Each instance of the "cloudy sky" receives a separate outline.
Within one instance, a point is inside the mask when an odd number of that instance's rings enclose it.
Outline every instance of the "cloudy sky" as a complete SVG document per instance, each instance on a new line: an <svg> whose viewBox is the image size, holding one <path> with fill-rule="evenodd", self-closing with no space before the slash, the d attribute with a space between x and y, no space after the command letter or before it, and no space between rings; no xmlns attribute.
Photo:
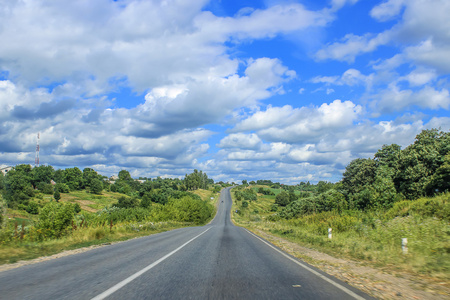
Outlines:
<svg viewBox="0 0 450 300"><path fill-rule="evenodd" d="M384 144L409 145L421 130L433 128L450 129L450 0L304 0L294 1L272 0L117 0L44 1L36 0L0 0L0 165L34 164L37 134L40 133L40 162L58 168L91 167L107 177L125 168L135 177L182 177L195 169L202 170L215 180L232 181L267 179L293 185L302 181L339 181L347 164L356 157L370 158Z"/></svg>

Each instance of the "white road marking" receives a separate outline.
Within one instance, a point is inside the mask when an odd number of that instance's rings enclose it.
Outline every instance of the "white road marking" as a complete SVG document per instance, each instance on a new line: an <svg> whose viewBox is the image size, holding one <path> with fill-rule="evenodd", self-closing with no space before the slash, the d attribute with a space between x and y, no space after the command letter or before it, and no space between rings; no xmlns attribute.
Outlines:
<svg viewBox="0 0 450 300"><path fill-rule="evenodd" d="M197 238L199 237L212 228L210 226L209 228L185 243L176 249L151 264L120 282L102 293L91 299L94 300L100 300L104 299L112 294L132 281L151 269L163 261L177 252Z"/></svg>
<svg viewBox="0 0 450 300"><path fill-rule="evenodd" d="M246 229L245 229L247 232L264 243L265 244L273 249L282 255L295 263L300 266L314 274L324 280L333 285L354 298L355 299L361 300L365 300L366 299L362 297L345 287L323 275L304 264L286 254L264 240L258 236Z"/></svg>

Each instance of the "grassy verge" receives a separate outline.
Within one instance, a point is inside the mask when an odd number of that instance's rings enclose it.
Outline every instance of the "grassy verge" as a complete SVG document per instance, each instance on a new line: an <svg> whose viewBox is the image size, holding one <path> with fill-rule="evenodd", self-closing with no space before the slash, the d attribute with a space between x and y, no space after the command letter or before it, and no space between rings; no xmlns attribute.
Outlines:
<svg viewBox="0 0 450 300"><path fill-rule="evenodd" d="M144 236L183 227L194 225L190 223L168 222L161 222L157 223L147 222L139 224L121 224L113 227L111 232L109 226L84 228L75 231L69 236L58 239L37 242L25 241L17 241L0 246L0 264L10 263L14 263L21 260L28 260L44 256L48 256L62 251L69 250L101 244L127 240L137 237Z"/></svg>
<svg viewBox="0 0 450 300"><path fill-rule="evenodd" d="M158 213L164 213L161 205L155 205L154 215L150 213L141 221L123 221L116 223L110 228L110 222L104 222L103 226L99 225L83 226L80 225L78 219L78 224L69 234L57 239L52 239L48 238L43 240L37 241L27 235L29 231L22 231L22 227L30 225L38 221L39 216L29 214L25 211L8 209L6 217L7 218L6 227L0 231L0 264L14 263L21 260L28 260L44 256L52 255L67 250L71 250L83 247L126 240L137 237L149 235L178 228L190 226L199 226L195 223L169 220L160 223L162 216L158 217ZM93 195L80 190L62 195L61 202L68 202L81 204L82 211L86 216L93 215L93 212L109 206L117 201L121 194L105 192L101 195ZM220 194L204 190L197 190L193 192L199 196L204 200L215 207ZM178 209L184 209L183 206Z"/></svg>
<svg viewBox="0 0 450 300"><path fill-rule="evenodd" d="M448 219L448 212L450 205L450 193L434 198L400 202L391 209L386 211L350 211L339 213L333 211L310 215L288 220L277 218L273 209L274 197L258 195L258 200L249 202L248 208L242 207L239 202L233 201L232 218L236 224L251 229L258 229L283 238L295 243L339 257L354 259L378 267L421 275L441 280L450 280L450 227ZM402 238L408 238L408 253L404 254L402 250ZM328 231L329 227L333 228L332 239L328 239Z"/></svg>

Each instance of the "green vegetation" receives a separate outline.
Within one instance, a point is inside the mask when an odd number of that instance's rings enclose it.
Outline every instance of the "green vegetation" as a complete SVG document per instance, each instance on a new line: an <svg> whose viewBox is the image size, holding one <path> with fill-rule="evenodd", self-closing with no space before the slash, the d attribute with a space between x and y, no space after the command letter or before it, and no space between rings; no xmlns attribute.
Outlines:
<svg viewBox="0 0 450 300"><path fill-rule="evenodd" d="M341 181L337 183L320 182L315 185L305 181L295 186L288 186L266 180L261 180L233 189L234 203L232 218L239 225L268 232L297 243L339 256L360 260L382 267L401 270L436 278L450 280L450 134L433 129L421 132L416 138L415 142L403 150L397 145L383 146L375 155L373 159L356 159L347 166ZM251 194L258 191L258 198L244 203L241 195ZM404 253L401 246L402 238L408 238L408 252ZM328 238L328 228L332 228L332 239Z"/></svg>
<svg viewBox="0 0 450 300"><path fill-rule="evenodd" d="M157 178L153 180L145 178L138 181L131 178L129 172L125 170L119 172L118 180L111 182L88 167L81 172L78 168L54 171L51 166L32 168L27 165L18 165L5 176L0 175L1 190L0 203L0 263L4 263L41 256L76 247L125 239L184 226L193 226L205 224L214 216L217 197L222 186L216 185L203 173L196 170L185 178L202 178L200 186L186 184L186 180ZM192 190L188 192L187 185Z"/></svg>
<svg viewBox="0 0 450 300"><path fill-rule="evenodd" d="M238 225L253 229L259 229L284 238L299 244L332 254L359 260L364 260L377 266L394 268L405 271L449 280L450 262L450 193L431 198L422 198L415 200L406 200L397 202L392 208L385 210L372 210L368 211L352 210L339 211L335 210L300 215L292 218L283 218L279 216L283 209L276 207L278 214L273 212L274 198L260 194L257 201L250 202L247 208L234 199L232 218ZM408 238L408 254L402 254L401 238ZM328 228L332 228L332 239L328 239Z"/></svg>

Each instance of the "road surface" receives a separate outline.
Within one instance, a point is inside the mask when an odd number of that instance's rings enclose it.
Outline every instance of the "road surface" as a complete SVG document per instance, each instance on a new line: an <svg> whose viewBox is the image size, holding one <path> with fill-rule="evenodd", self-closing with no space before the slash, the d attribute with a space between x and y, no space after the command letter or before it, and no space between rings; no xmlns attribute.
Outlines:
<svg viewBox="0 0 450 300"><path fill-rule="evenodd" d="M86 252L25 266L0 273L0 299L328 299L372 299L360 291L284 253L272 245L242 228L233 225L230 220L231 199L228 187L221 192L221 200L216 217L210 224L200 227L183 228L94 249Z"/></svg>

